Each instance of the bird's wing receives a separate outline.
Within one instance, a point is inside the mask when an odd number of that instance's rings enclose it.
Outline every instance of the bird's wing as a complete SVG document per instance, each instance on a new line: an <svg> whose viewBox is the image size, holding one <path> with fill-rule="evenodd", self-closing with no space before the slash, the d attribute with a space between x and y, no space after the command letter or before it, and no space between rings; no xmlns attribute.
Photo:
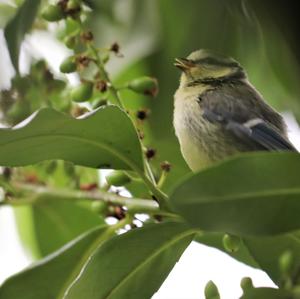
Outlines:
<svg viewBox="0 0 300 299"><path fill-rule="evenodd" d="M263 150L278 151L284 150L293 151L297 151L295 147L291 144L285 135L283 122L280 116L270 107L259 99L260 96L249 86L241 86L229 87L208 92L201 97L200 105L202 109L204 118L213 123L218 123L223 126L226 130L245 143L252 144L255 148Z"/></svg>

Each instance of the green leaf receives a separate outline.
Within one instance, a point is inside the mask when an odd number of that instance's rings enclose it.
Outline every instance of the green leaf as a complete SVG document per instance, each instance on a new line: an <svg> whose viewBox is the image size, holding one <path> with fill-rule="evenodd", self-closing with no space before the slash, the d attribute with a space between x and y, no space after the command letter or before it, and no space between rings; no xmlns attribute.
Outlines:
<svg viewBox="0 0 300 299"><path fill-rule="evenodd" d="M5 28L4 32L8 47L10 55L14 67L18 72L19 53L20 47L26 32L30 30L34 21L40 2L40 0L25 0L15 15L10 21Z"/></svg>
<svg viewBox="0 0 300 299"><path fill-rule="evenodd" d="M97 215L86 208L79 206L77 203L68 201L60 200L44 196L40 196L31 206L20 206L15 208L17 223L21 238L26 248L32 253L34 257L39 258L47 255L58 249L81 234L94 227L104 224L104 220Z"/></svg>
<svg viewBox="0 0 300 299"><path fill-rule="evenodd" d="M0 288L0 299L13 299L17 298L28 299L62 299L64 293L69 286L79 274L86 261L93 251L103 239L107 230L107 226L94 229L71 242L56 252L21 272L7 279Z"/></svg>
<svg viewBox="0 0 300 299"><path fill-rule="evenodd" d="M3 28L10 19L14 14L16 10L16 8L10 4L4 3L0 3L0 28Z"/></svg>
<svg viewBox="0 0 300 299"><path fill-rule="evenodd" d="M187 230L186 226L179 223L170 222L159 224L149 225L142 228L133 230L125 234L117 236L104 243L97 250L85 267L79 279L73 284L64 299L80 299L84 298L95 299L107 298L114 299L125 299L123 298L137 299L150 298L158 289L193 238L193 232Z"/></svg>
<svg viewBox="0 0 300 299"><path fill-rule="evenodd" d="M292 273L297 275L297 272L300 267L300 243L299 232L296 234L289 234L272 237L250 237L244 238L244 243L247 247L249 251L254 258L260 266L261 269L265 271L276 284L280 284L282 281L282 274L279 267L279 259L282 254L287 251L291 251L293 258L293 262Z"/></svg>
<svg viewBox="0 0 300 299"><path fill-rule="evenodd" d="M187 178L175 188L171 196L170 201L176 211L184 217L191 224L205 231L224 232L239 235L272 235L292 231L300 228L300 182L299 178L300 160L300 155L296 153L255 153L238 156Z"/></svg>
<svg viewBox="0 0 300 299"><path fill-rule="evenodd" d="M253 289L246 290L248 291L239 299L291 299L291 293L288 291L283 290L279 289L267 288L253 288Z"/></svg>
<svg viewBox="0 0 300 299"><path fill-rule="evenodd" d="M97 168L132 169L138 172L142 172L143 168L142 154L139 140L136 132L127 114L115 106L108 106L94 111L84 118L76 119L49 108L43 109L34 114L24 122L11 129L0 129L0 165L5 166L22 166L46 160L55 159L60 159L67 160L79 165Z"/></svg>

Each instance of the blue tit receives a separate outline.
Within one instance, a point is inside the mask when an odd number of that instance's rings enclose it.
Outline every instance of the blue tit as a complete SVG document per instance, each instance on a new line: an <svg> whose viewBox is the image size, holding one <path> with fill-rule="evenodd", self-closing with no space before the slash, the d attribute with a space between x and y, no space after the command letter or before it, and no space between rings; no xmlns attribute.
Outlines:
<svg viewBox="0 0 300 299"><path fill-rule="evenodd" d="M175 66L182 71L179 87L174 95L174 117L173 122L176 135L179 141L182 154L190 168L194 171L200 170L215 162L238 153L253 151L297 151L288 139L286 125L281 115L266 103L263 98L247 79L246 72L238 62L231 58L225 57L206 50L199 50L192 53L186 58L176 58Z"/></svg>

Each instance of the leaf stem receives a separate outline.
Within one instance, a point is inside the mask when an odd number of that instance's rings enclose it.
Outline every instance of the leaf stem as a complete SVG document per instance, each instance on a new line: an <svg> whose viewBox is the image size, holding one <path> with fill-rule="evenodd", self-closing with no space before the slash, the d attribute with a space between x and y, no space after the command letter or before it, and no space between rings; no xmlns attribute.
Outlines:
<svg viewBox="0 0 300 299"><path fill-rule="evenodd" d="M126 206L129 212L132 210L139 213L156 214L160 214L160 210L158 205L156 201L147 199L133 198L129 198L120 196L116 194L103 191L102 190L92 191L69 190L63 189L54 189L42 186L33 185L21 183L14 183L13 185L16 191L17 197L19 193L19 195L24 196L24 194L29 193L30 197L27 199L6 199L0 202L0 205L19 205L30 204L34 203L35 199L38 195L46 195L50 197L60 198L64 200L100 200L109 203L113 205L119 205Z"/></svg>

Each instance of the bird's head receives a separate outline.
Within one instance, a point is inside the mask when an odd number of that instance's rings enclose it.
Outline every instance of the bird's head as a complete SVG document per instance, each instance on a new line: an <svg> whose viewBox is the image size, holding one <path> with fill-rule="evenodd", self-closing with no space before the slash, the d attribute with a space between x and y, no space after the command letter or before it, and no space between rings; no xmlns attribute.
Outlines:
<svg viewBox="0 0 300 299"><path fill-rule="evenodd" d="M243 69L238 62L231 58L220 55L207 50L202 49L193 52L186 58L176 58L174 65L182 71L181 84L185 86L193 85L198 84L214 84L220 82L232 80L241 80L246 78L246 75Z"/></svg>

